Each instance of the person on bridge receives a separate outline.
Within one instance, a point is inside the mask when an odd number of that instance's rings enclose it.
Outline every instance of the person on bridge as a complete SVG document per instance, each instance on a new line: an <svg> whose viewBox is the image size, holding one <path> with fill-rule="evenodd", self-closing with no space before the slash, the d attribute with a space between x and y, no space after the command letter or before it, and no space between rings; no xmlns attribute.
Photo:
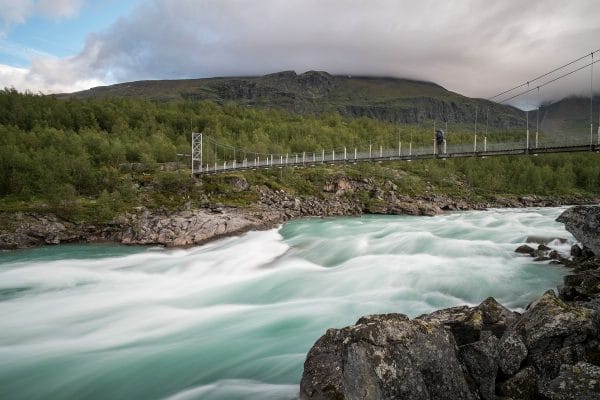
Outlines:
<svg viewBox="0 0 600 400"><path fill-rule="evenodd" d="M445 135L444 131L440 129L441 130L436 130L436 136L437 152L438 154L442 152L443 148L443 146L442 148L445 139Z"/></svg>

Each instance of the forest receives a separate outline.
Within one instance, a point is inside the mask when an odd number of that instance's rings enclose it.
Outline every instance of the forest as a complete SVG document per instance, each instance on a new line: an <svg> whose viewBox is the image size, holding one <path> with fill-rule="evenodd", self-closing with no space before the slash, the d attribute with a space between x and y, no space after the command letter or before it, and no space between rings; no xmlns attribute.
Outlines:
<svg viewBox="0 0 600 400"><path fill-rule="evenodd" d="M64 100L52 97L6 89L0 91L0 208L6 211L50 209L79 218L109 219L117 213L138 206L176 208L185 203L199 205L216 200L240 204L253 201L252 196L228 195L220 182L227 177L211 176L198 180L189 176L191 131L200 132L225 145L259 153L290 153L345 146L367 148L369 144L393 149L400 140L422 146L431 143L434 121L425 121L421 124L403 125L367 118L349 118L334 114L300 115L281 110L251 108L229 103L221 105L208 101L161 102L127 98ZM600 195L600 155L593 153L577 154L418 161L411 163L364 164L285 171L251 171L240 173L250 182L285 188L300 195L317 193L320 189L310 182L320 182L319 176L340 173L386 178L391 170L398 169L406 173L395 183L409 194L421 194L433 187L439 192L461 197L478 196L505 196L529 194L590 197ZM473 126L453 125L447 128L454 143L473 141ZM487 141L521 140L523 132L490 130ZM206 161L229 159L234 156L208 146L203 152Z"/></svg>

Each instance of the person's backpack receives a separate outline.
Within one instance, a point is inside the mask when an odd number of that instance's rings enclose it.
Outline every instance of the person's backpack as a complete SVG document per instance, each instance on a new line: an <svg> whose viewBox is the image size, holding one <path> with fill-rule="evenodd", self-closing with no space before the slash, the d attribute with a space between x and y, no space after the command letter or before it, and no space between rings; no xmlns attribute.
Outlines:
<svg viewBox="0 0 600 400"><path fill-rule="evenodd" d="M436 133L436 140L438 143L442 143L444 140L444 132L441 130L437 130Z"/></svg>

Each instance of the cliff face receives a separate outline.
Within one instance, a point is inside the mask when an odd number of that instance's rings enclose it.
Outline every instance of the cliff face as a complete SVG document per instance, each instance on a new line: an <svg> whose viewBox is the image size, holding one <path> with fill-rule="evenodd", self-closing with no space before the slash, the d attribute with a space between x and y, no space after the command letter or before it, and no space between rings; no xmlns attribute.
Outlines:
<svg viewBox="0 0 600 400"><path fill-rule="evenodd" d="M340 329L331 329L317 341L307 356L300 388L301 399L389 399L396 398L421 399L600 399L600 260L591 253L574 246L575 258L567 263L574 273L565 277L565 285L560 287L559 296L550 290L529 306L522 315L509 311L490 297L477 307L458 307L442 310L410 320L402 314L367 316L359 319L355 325ZM582 224L582 210L575 208L564 213L559 219L567 224ZM587 227L584 234L575 234L577 239L600 236L598 225L583 224ZM585 209L586 216L600 214L600 206Z"/></svg>

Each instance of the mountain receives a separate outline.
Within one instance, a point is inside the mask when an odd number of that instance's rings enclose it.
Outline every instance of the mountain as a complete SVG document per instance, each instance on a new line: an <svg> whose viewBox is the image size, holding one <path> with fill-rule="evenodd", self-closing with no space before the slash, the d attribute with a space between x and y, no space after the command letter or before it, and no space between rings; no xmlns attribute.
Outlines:
<svg viewBox="0 0 600 400"><path fill-rule="evenodd" d="M590 97L568 97L556 102L542 105L540 109L540 129L547 134L555 135L589 134L590 124ZM593 114L594 130L593 134L596 136L599 122L600 102L600 96L594 96L593 101Z"/></svg>
<svg viewBox="0 0 600 400"><path fill-rule="evenodd" d="M310 71L300 74L290 70L257 77L243 77L172 80L137 81L94 88L76 93L58 95L59 98L93 98L119 96L142 98L157 101L197 101L210 100L220 104L231 102L251 107L280 108L301 114L331 112L336 112L346 116L358 117L365 116L398 123L418 123L432 120L474 124L476 113L480 124L488 114L490 126L506 129L525 125L522 111L510 106L502 105L482 99L469 98L447 90L441 86L431 82L382 77L350 76L331 75L321 71Z"/></svg>

